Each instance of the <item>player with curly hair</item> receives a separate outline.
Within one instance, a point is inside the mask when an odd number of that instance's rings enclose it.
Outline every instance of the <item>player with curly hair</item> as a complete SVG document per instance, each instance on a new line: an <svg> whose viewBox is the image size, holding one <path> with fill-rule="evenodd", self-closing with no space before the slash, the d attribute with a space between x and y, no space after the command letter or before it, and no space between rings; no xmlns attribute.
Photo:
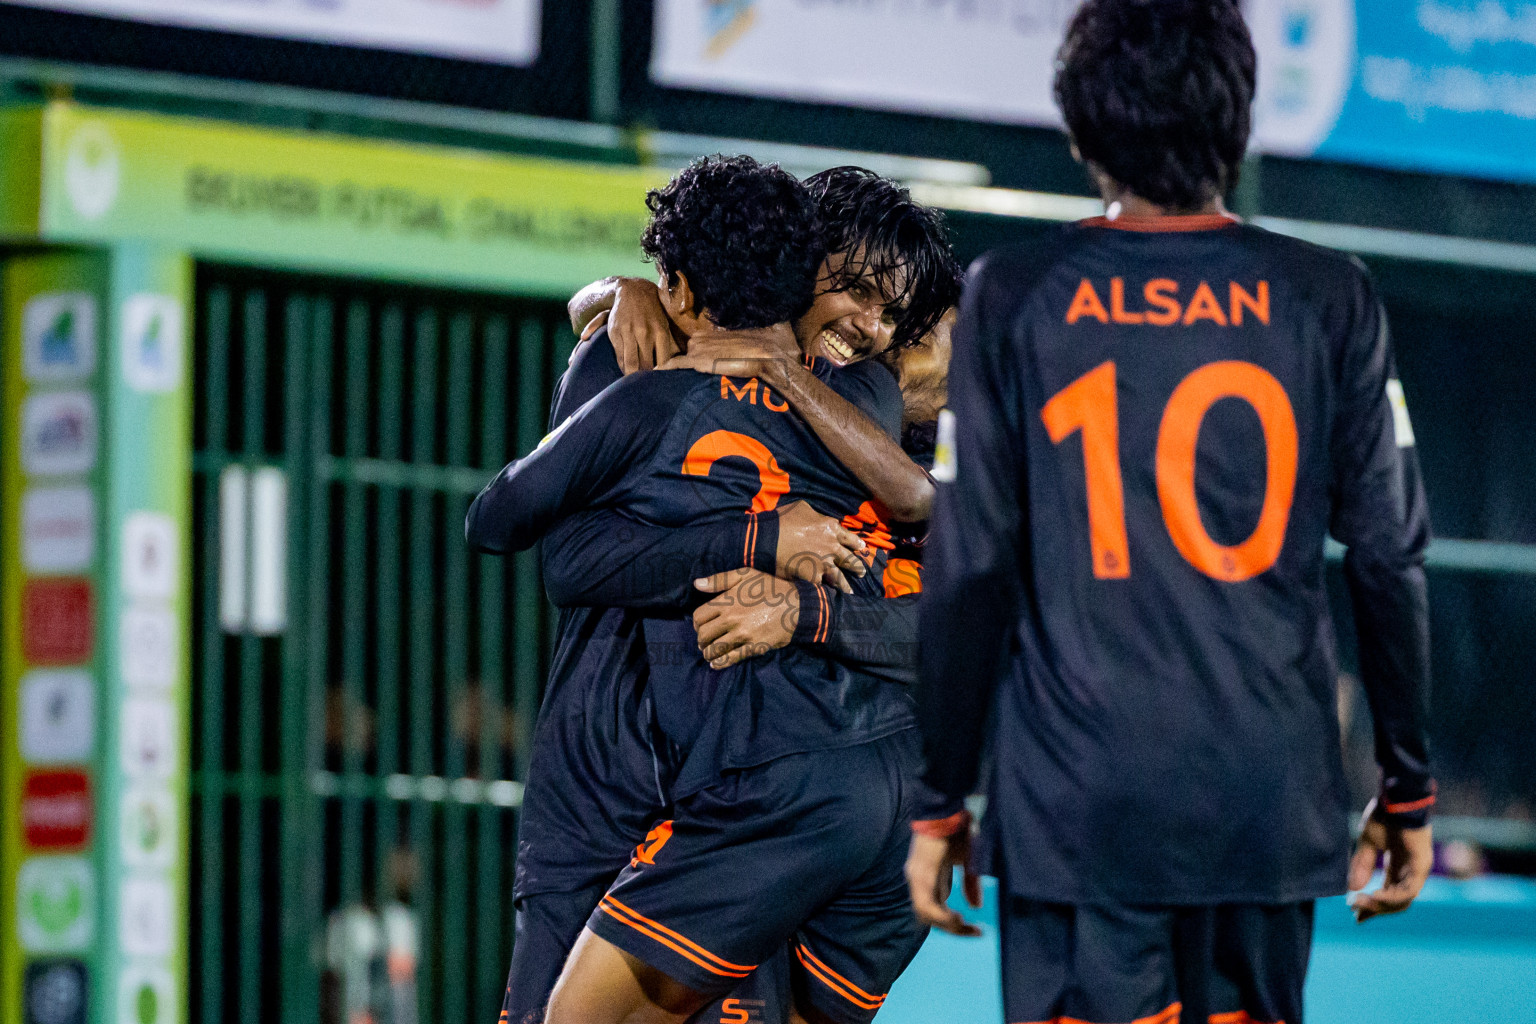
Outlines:
<svg viewBox="0 0 1536 1024"><path fill-rule="evenodd" d="M964 800L976 784L986 722L993 723L982 854L1000 880L1004 1001L1008 1020L1226 1024L1301 1024L1315 899L1365 887L1385 853L1385 885L1352 898L1358 919L1403 910L1418 894L1433 861L1428 812L1435 799L1427 752L1428 617L1423 558L1429 535L1425 499L1383 311L1365 268L1342 255L1240 223L1222 205L1248 144L1255 54L1235 0L1087 0L1070 23L1060 54L1055 91L1074 146L1106 201L1106 216L1065 227L1042 243L990 252L971 269L954 338L955 361L934 475L941 482L925 571L918 698L931 796L913 837L908 869L915 907L926 921L960 934L971 930L945 902L953 865L966 866L972 840ZM1344 563L1383 778L1352 859L1336 710L1336 666L1323 552L1328 534L1348 547Z"/></svg>

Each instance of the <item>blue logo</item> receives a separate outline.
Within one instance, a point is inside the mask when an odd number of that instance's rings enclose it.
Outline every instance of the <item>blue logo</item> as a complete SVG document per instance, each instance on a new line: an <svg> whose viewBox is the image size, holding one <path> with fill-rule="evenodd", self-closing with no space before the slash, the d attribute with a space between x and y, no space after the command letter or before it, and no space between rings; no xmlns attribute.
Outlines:
<svg viewBox="0 0 1536 1024"><path fill-rule="evenodd" d="M1286 45L1293 49L1304 49L1309 43L1312 32L1312 14L1310 10L1302 8L1290 8L1284 14L1284 33Z"/></svg>
<svg viewBox="0 0 1536 1024"><path fill-rule="evenodd" d="M755 20L757 0L706 0L705 18L706 30L709 40L706 46L706 55L711 58L718 58L742 37Z"/></svg>

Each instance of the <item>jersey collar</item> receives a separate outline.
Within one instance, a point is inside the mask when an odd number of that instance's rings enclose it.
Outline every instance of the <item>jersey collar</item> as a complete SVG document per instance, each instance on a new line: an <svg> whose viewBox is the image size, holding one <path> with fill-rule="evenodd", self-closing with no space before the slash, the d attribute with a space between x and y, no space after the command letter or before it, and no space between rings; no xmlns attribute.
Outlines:
<svg viewBox="0 0 1536 1024"><path fill-rule="evenodd" d="M1103 216L1092 218L1079 222L1084 226L1147 233L1167 233L1213 231L1241 223L1240 218L1231 214L1195 214L1191 215L1155 217L1133 217L1123 215L1113 220Z"/></svg>

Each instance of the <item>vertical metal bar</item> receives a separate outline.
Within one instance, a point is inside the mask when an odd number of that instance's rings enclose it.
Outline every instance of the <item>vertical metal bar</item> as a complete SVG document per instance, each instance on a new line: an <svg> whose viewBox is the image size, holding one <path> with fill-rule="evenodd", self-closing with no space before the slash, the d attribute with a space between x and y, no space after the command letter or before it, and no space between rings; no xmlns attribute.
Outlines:
<svg viewBox="0 0 1536 1024"><path fill-rule="evenodd" d="M401 509L399 488L387 485L379 487L375 556L377 604L376 620L378 660L376 671L377 697L377 775L386 777L401 771L400 744L400 619ZM378 452L380 460L397 461L402 455L404 403L404 314L398 304L384 307L379 321L379 385ZM396 802L387 799L379 802L375 822L376 853L385 867L399 840L399 811ZM378 878L378 901L381 906L397 896L387 870L380 870Z"/></svg>
<svg viewBox="0 0 1536 1024"><path fill-rule="evenodd" d="M261 1018L262 843L261 827L264 723L263 718L261 641L253 635L244 635L239 644L240 681L239 750L240 777L239 816L240 867L239 882L239 1017L244 1020ZM267 300L265 292L253 289L245 297L242 329L245 357L242 438L241 451L247 460L260 459L264 449L264 417L266 393L266 322Z"/></svg>
<svg viewBox="0 0 1536 1024"><path fill-rule="evenodd" d="M315 881L309 874L313 798L307 781L308 752L314 727L308 710L308 636L303 632L309 623L309 592L300 582L307 577L310 537L308 514L314 466L307 433L312 401L308 392L311 346L307 302L292 295L285 301L283 345L285 374L284 463L289 483L290 507L301 511L288 517L289 566L288 597L290 632L282 639L281 706L281 800L279 917L281 970L280 981L281 1020L301 1024L318 1018L318 1002L309 997L314 966L312 953L314 902L306 897Z"/></svg>
<svg viewBox="0 0 1536 1024"><path fill-rule="evenodd" d="M507 810L483 804L478 813L478 862L476 942L478 971L475 988L478 996L474 1017L482 1022L494 1020L507 970L506 897L502 880L502 832ZM480 556L477 561L480 683L482 689L481 776L488 781L504 778L507 767L502 756L506 700L503 675L504 584L505 566L504 559ZM509 328L504 316L492 317L485 325L481 385L483 397L481 431L481 462L489 479L506 457L507 352Z"/></svg>
<svg viewBox="0 0 1536 1024"><path fill-rule="evenodd" d="M590 119L597 123L615 124L619 122L621 90L621 0L592 0L591 8L590 65Z"/></svg>
<svg viewBox="0 0 1536 1024"><path fill-rule="evenodd" d="M201 838L199 871L202 900L192 911L200 916L199 970L201 985L199 1012L202 1024L222 1024L224 972L223 907L228 886L224 873L225 717L224 636L219 619L216 585L205 584L203 604L199 690L201 714L200 789ZM231 337L231 297L227 287L210 288L205 304L206 370L204 385L207 453L219 459L228 453L228 349ZM208 470L203 478L203 572L214 575L220 564L220 531L212 525L220 507L220 473Z"/></svg>
<svg viewBox="0 0 1536 1024"><path fill-rule="evenodd" d="M367 593L361 583L366 577L366 495L361 484L349 480L343 487L342 588L342 717L341 732L343 788L341 792L339 906L350 909L361 901L363 844L362 805L354 784L363 769L363 741L360 712L366 705L363 692L367 644ZM369 311L362 301L352 301L347 310L345 330L344 423L343 452L348 460L366 457L369 396Z"/></svg>
<svg viewBox="0 0 1536 1024"><path fill-rule="evenodd" d="M457 494L445 498L444 609L444 665L450 712L444 716L445 775L452 780L467 776L466 729L472 700L479 699L484 713L483 693L469 694L467 683L468 602L467 549L462 539L462 527L469 500ZM466 991L470 978L466 929L468 890L466 827L467 810L459 801L450 799L443 811L443 912L441 963L444 968L442 1004L443 1021L457 1024L466 1020ZM470 314L460 311L451 318L448 331L446 464L465 467L469 461L473 325Z"/></svg>
<svg viewBox="0 0 1536 1024"><path fill-rule="evenodd" d="M516 556L514 592L514 688L517 719L517 754L518 778L526 780L533 724L538 710L541 621L543 605L536 552L523 552ZM543 325L535 318L527 318L520 326L518 345L517 451L522 455L532 451L542 436L546 420L544 371L546 359Z"/></svg>
<svg viewBox="0 0 1536 1024"><path fill-rule="evenodd" d="M433 553L438 542L431 492L413 488L410 501L410 543L411 563L409 606L411 648L409 666L411 718L410 759L412 773L418 777L433 774L433 691L437 684L433 632L436 608L436 584ZM434 943L434 860L432 804L420 800L411 809L412 846L420 863L419 882L415 895L417 914L422 927L418 975L418 1004L421 1024L432 1024L441 1019L436 995L434 966L439 954ZM435 311L425 307L416 316L411 459L419 465L435 462L438 376L438 318Z"/></svg>

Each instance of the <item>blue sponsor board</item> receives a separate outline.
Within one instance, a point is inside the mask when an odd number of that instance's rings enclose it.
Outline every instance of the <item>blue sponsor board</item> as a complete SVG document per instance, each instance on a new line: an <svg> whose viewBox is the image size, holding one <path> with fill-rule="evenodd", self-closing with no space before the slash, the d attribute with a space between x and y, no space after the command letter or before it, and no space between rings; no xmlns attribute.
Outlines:
<svg viewBox="0 0 1536 1024"><path fill-rule="evenodd" d="M1314 153L1320 157L1408 169L1536 182L1536 3L1519 0L1356 0L1357 49L1352 82L1335 123Z"/></svg>

